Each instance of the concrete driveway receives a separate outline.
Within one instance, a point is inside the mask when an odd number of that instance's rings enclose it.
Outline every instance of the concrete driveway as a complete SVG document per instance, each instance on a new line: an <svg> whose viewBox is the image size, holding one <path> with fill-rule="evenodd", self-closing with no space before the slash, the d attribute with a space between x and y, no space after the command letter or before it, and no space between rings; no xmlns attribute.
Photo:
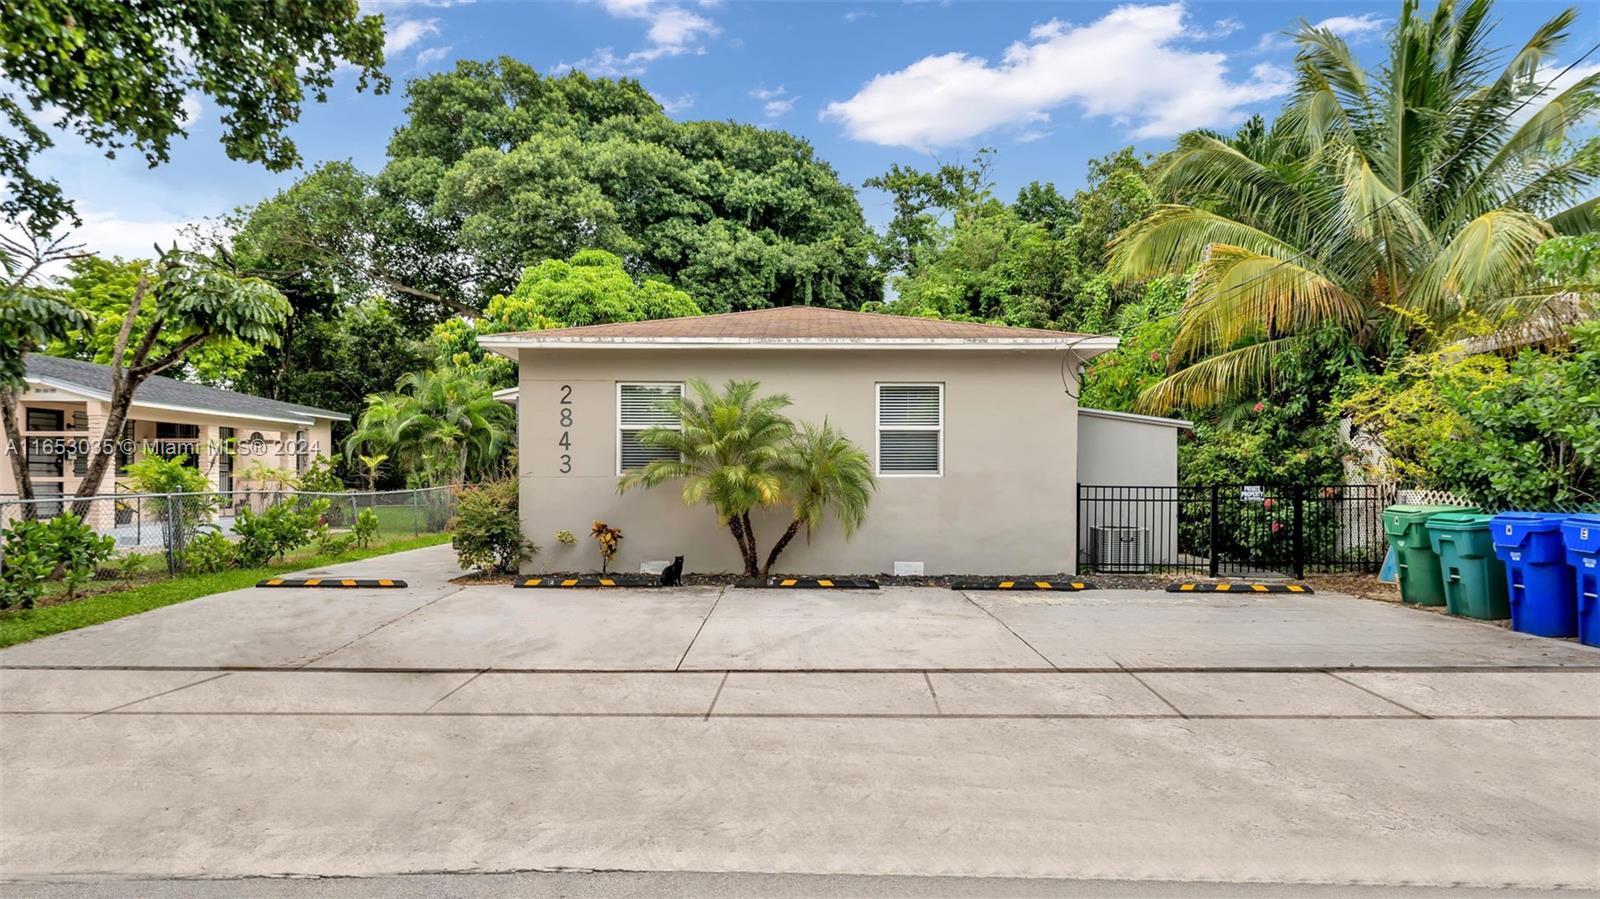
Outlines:
<svg viewBox="0 0 1600 899"><path fill-rule="evenodd" d="M618 870L1053 877L1143 881L1600 887L1600 783L1592 774L1600 736L1600 651L1384 604L1331 596L1181 596L1130 591L1013 595L918 589L870 591L550 591L454 586L448 548L432 548L318 572L408 578L408 591L249 590L220 595L0 651L0 873L12 878L398 874L425 871Z"/></svg>

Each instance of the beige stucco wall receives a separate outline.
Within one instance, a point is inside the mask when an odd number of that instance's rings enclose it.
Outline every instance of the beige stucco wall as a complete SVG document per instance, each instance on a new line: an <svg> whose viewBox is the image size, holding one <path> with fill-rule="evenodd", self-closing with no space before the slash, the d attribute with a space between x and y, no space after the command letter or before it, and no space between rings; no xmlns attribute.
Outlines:
<svg viewBox="0 0 1600 899"><path fill-rule="evenodd" d="M598 570L599 557L587 530L596 518L622 529L625 535L613 570L638 571L641 563L685 555L689 572L739 571L734 541L706 507L686 508L675 486L617 495L617 383L705 379L717 385L731 378L757 378L766 392L788 392L794 401L789 413L796 419L820 421L824 416L876 457L876 385L880 382L940 382L945 383L944 476L881 478L865 527L847 542L835 523L818 532L809 545L797 538L777 566L791 573L869 574L891 571L896 561L922 561L928 573L1051 573L1072 569L1075 527L1074 480L1078 442L1075 401L1062 387L1062 356L1054 352L802 350L675 350L545 349L521 351L518 413L522 516L526 535L543 549L523 570ZM784 512L759 515L755 526L763 554L788 522ZM562 385L571 385L573 425L563 429L559 420ZM563 548L552 539L557 530L569 530L580 537L577 547ZM572 472L558 472L562 453L572 455ZM557 444L564 430L570 435L570 451Z"/></svg>
<svg viewBox="0 0 1600 899"><path fill-rule="evenodd" d="M1176 486L1177 482L1177 428L1157 423L1108 418L1080 412L1078 431L1078 470L1080 483L1098 485Z"/></svg>
<svg viewBox="0 0 1600 899"><path fill-rule="evenodd" d="M1085 485L1130 488L1114 492L1094 491L1085 499L1079 546L1086 557L1091 547L1090 529L1098 525L1128 526L1146 529L1153 559L1176 559L1178 540L1178 509L1176 493L1169 489L1140 490L1136 488L1169 488L1177 486L1177 428L1162 423L1102 417L1080 411L1078 418L1078 481Z"/></svg>

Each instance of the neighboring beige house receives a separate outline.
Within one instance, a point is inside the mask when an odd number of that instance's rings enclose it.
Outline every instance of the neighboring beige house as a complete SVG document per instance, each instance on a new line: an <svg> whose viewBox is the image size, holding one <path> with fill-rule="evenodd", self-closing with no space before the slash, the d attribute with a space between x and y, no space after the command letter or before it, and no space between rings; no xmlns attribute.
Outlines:
<svg viewBox="0 0 1600 899"><path fill-rule="evenodd" d="M995 574L1071 571L1075 564L1079 436L1078 371L1085 361L1116 346L1116 338L804 307L788 307L731 314L485 336L481 345L519 362L519 386L498 396L517 405L523 530L542 549L525 570L587 570L599 567L591 540L566 549L552 539L557 530L585 534L594 520L603 520L625 532L615 570L646 570L682 553L689 571L737 571L741 567L732 538L705 507L688 508L674 486L617 494L618 474L643 465L656 453L633 436L644 426L674 424L654 410L658 398L679 393L687 380L757 379L766 393L788 393L796 420L829 421L865 449L880 479L864 528L848 542L835 522L790 547L778 565L786 572L844 574L896 572ZM785 527L786 511L774 510L756 517L755 528L763 552ZM1171 441L1170 428L1143 429Z"/></svg>
<svg viewBox="0 0 1600 899"><path fill-rule="evenodd" d="M88 452L104 449L117 455L95 493L105 495L128 491L120 479L128 464L151 452L170 458L181 455L205 475L214 490L235 490L235 475L260 464L291 473L305 469L313 456L332 454L331 422L350 420L342 413L193 384L159 376L149 378L136 390L122 437L107 448L101 444L110 398L111 372L107 366L31 353L27 358L28 389L18 403L18 418L23 430L31 478L37 497L75 494L88 467ZM16 495L15 479L8 459L0 468L0 496Z"/></svg>

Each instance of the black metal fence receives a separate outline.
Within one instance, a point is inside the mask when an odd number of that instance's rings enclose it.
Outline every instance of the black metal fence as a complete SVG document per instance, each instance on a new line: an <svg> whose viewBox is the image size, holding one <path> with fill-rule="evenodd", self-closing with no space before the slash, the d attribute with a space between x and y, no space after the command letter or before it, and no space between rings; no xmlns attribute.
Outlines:
<svg viewBox="0 0 1600 899"><path fill-rule="evenodd" d="M1304 576L1306 572L1375 572L1381 567L1387 547L1380 513L1395 501L1395 487L1379 484L1290 485L1213 484L1169 487L1084 485L1078 487L1078 538L1079 570L1115 573L1194 573L1212 576Z"/></svg>

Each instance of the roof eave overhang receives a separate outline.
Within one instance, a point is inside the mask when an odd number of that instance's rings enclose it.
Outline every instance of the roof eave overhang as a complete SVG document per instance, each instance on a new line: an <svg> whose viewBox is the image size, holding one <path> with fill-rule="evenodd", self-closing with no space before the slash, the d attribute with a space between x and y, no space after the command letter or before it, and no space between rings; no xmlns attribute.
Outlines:
<svg viewBox="0 0 1600 899"><path fill-rule="evenodd" d="M521 349L615 349L792 350L796 349L841 350L1033 351L1044 352L1072 352L1087 358L1112 350L1120 343L1117 337L1092 336L1057 339L1022 338L916 338L902 339L880 338L847 339L833 338L730 338L726 337L638 338L585 337L581 338L541 338L537 336L504 337L491 335L479 338L479 344L488 350L514 360Z"/></svg>
<svg viewBox="0 0 1600 899"><path fill-rule="evenodd" d="M230 418L235 419L301 425L314 425L318 418L334 421L350 421L350 416L328 410L327 414L306 415L289 417L248 412L228 411L215 408L144 402L138 399L136 394L129 411L134 408L181 412ZM109 403L112 399L108 393L57 379L32 375L26 377L29 383L36 383L85 398Z"/></svg>

